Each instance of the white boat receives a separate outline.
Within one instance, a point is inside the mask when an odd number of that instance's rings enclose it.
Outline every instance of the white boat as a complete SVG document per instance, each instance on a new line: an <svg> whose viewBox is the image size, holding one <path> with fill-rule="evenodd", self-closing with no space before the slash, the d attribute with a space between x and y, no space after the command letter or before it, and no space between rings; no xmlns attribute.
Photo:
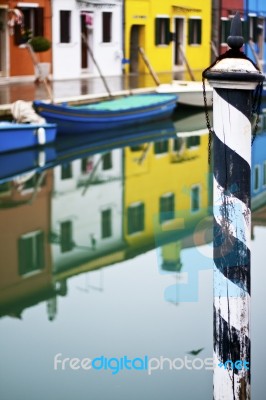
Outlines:
<svg viewBox="0 0 266 400"><path fill-rule="evenodd" d="M161 84L155 89L159 93L173 93L178 95L178 104L181 104L189 106L198 107L204 107L203 86L202 82L198 81L191 81L173 80L173 82L169 84ZM212 107L212 96L213 90L211 86L205 81L206 98L208 107Z"/></svg>

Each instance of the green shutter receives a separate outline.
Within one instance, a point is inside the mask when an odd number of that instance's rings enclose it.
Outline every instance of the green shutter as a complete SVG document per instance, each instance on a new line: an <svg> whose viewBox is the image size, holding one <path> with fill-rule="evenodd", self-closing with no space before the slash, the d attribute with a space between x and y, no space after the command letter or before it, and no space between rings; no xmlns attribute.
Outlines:
<svg viewBox="0 0 266 400"><path fill-rule="evenodd" d="M188 21L188 44L192 44L193 42L193 21L194 20L190 19Z"/></svg>
<svg viewBox="0 0 266 400"><path fill-rule="evenodd" d="M166 32L165 41L166 39L166 43L168 46L171 40L170 24L170 18L166 18L165 20Z"/></svg>
<svg viewBox="0 0 266 400"><path fill-rule="evenodd" d="M200 19L201 20L197 20L197 44L201 44L202 40L202 20Z"/></svg>
<svg viewBox="0 0 266 400"><path fill-rule="evenodd" d="M139 212L140 218L140 224L139 228L141 228L138 230L143 231L145 227L145 207L143 203L138 207L140 208Z"/></svg>
<svg viewBox="0 0 266 400"><path fill-rule="evenodd" d="M37 260L37 268L39 269L43 269L45 265L45 259L44 240L44 234L45 233L41 232L36 235L36 242Z"/></svg>

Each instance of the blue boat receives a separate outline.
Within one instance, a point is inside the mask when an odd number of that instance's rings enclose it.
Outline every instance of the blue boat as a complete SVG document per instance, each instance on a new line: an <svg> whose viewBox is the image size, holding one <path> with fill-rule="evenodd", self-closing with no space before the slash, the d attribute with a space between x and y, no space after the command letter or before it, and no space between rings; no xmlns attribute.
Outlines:
<svg viewBox="0 0 266 400"><path fill-rule="evenodd" d="M177 100L177 96L172 94L165 94L154 93L150 94L132 95L124 97L101 102L82 105L71 106L67 104L58 105L50 104L40 101L34 101L33 105L36 111L50 123L56 123L58 128L58 132L64 134L90 133L91 132L123 128L130 126L143 125L141 124L156 121L170 117L176 105Z"/></svg>
<svg viewBox="0 0 266 400"><path fill-rule="evenodd" d="M0 155L0 185L18 176L26 174L32 172L39 173L53 166L57 156L55 147L52 145L48 146L24 149L14 152L7 152Z"/></svg>
<svg viewBox="0 0 266 400"><path fill-rule="evenodd" d="M45 145L54 142L56 135L56 125L47 123L48 124L36 124L16 123L10 122L4 121L6 122L0 122L0 153L12 151L16 151L21 149Z"/></svg>

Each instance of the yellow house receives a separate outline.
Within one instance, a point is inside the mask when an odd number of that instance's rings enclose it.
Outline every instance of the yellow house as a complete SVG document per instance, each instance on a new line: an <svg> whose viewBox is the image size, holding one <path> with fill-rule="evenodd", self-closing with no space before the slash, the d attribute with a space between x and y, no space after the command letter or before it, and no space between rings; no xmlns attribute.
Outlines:
<svg viewBox="0 0 266 400"><path fill-rule="evenodd" d="M197 231L197 228L208 214L209 201L208 194L209 178L209 171L207 150L208 146L208 137L207 132L199 131L198 133L192 132L175 139L172 138L144 144L133 148L129 147L125 149L124 163L125 167L124 208L124 235L127 243L132 252L140 248L152 248L161 237L165 237L173 231L178 232L177 240ZM165 257L173 257L169 254Z"/></svg>
<svg viewBox="0 0 266 400"><path fill-rule="evenodd" d="M126 72L139 73L147 73L148 71L139 53L138 47L142 47L151 65L156 72L182 71L186 70L186 60L192 70L197 71L196 75L196 79L201 79L201 72L210 64L211 16L211 0L196 0L198 1L184 0L179 1L173 0L126 0L125 5L125 57L129 60L129 64L126 68ZM189 79L186 73L183 79Z"/></svg>

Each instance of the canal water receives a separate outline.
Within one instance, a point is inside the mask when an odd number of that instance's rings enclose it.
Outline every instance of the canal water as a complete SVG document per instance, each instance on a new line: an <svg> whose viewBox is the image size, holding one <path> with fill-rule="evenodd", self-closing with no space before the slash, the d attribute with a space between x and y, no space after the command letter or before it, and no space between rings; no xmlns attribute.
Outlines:
<svg viewBox="0 0 266 400"><path fill-rule="evenodd" d="M70 400L74 399L159 400L203 400L212 399L212 202L212 187L211 168L208 162L208 137L204 113L179 107L172 120L147 125L124 132L111 132L107 135L58 139L55 145L40 151L32 150L0 156L0 321L1 343L0 352L1 400ZM259 134L253 145L252 186L252 400L265 398L265 343L266 321L265 309L266 255L265 236L266 214L266 137L263 132L265 125L262 116Z"/></svg>

